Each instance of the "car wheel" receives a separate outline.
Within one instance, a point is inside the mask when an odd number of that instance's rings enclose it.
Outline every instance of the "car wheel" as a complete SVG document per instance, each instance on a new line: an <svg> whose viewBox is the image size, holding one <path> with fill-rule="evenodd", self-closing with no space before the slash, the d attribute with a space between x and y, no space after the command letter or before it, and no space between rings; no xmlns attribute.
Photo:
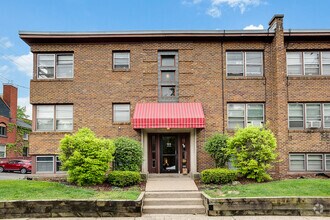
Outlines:
<svg viewBox="0 0 330 220"><path fill-rule="evenodd" d="M4 168L2 167L0 167L0 173L4 171Z"/></svg>
<svg viewBox="0 0 330 220"><path fill-rule="evenodd" d="M23 167L20 171L21 174L26 174L27 172L28 171L24 168Z"/></svg>

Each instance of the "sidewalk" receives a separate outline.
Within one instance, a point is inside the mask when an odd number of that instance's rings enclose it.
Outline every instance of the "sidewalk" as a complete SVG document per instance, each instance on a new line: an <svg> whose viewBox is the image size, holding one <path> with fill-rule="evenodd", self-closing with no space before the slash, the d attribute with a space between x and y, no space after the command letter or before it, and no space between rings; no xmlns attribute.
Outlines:
<svg viewBox="0 0 330 220"><path fill-rule="evenodd" d="M104 220L122 220L126 219L131 220L209 220L207 219L216 220L330 220L330 217L320 217L298 216L235 216L215 217L211 217L203 215L143 215L142 217L134 218L127 218L123 217L119 218L113 217L115 218L35 218L37 219L30 218L26 218L14 219L16 220L46 220L44 219L54 220L58 219L63 220L97 220L95 219Z"/></svg>

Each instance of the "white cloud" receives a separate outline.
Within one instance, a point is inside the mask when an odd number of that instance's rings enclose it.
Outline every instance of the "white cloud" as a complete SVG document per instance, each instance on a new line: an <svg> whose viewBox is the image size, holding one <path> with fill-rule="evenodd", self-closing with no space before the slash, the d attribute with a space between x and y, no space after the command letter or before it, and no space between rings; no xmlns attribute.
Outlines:
<svg viewBox="0 0 330 220"><path fill-rule="evenodd" d="M29 117L30 120L32 117L32 105L30 103L30 98L28 97L19 97L18 100L18 106L22 107L26 107L26 115L30 116Z"/></svg>
<svg viewBox="0 0 330 220"><path fill-rule="evenodd" d="M30 77L32 77L33 69L33 55L30 51L30 53L24 55L18 56L6 55L8 56L3 56L3 58L10 61L16 66L19 71L23 72Z"/></svg>
<svg viewBox="0 0 330 220"><path fill-rule="evenodd" d="M192 5L198 4L202 2L202 0L183 0L182 3L182 4L187 5L191 5L194 4Z"/></svg>
<svg viewBox="0 0 330 220"><path fill-rule="evenodd" d="M257 26L251 24L251 25L246 26L243 30L263 30L264 28L265 27L261 24L260 24Z"/></svg>
<svg viewBox="0 0 330 220"><path fill-rule="evenodd" d="M212 17L215 18L220 17L221 13L221 12L218 7L213 6L207 10L206 13Z"/></svg>
<svg viewBox="0 0 330 220"><path fill-rule="evenodd" d="M212 5L215 6L227 5L233 8L239 8L241 13L243 14L248 6L258 6L261 2L263 0L211 0Z"/></svg>
<svg viewBox="0 0 330 220"><path fill-rule="evenodd" d="M10 41L7 37L0 37L0 46L3 48L9 48L13 46L13 43L11 42Z"/></svg>

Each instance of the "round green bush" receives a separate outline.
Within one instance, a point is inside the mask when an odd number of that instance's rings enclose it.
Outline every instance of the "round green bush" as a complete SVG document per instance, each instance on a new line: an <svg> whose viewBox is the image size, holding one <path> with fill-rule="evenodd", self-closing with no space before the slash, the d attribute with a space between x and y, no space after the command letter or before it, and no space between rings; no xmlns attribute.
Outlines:
<svg viewBox="0 0 330 220"><path fill-rule="evenodd" d="M224 168L216 168L212 169L207 169L202 171L201 174L201 181L206 184L212 184L210 183L217 184L226 184L232 182L236 180L238 174L236 170L231 170Z"/></svg>
<svg viewBox="0 0 330 220"><path fill-rule="evenodd" d="M116 149L115 151L114 158L115 156L114 165L114 170L125 171L140 171L142 163L143 152L142 148L141 143L132 139L124 137L121 137L114 140L114 144Z"/></svg>
<svg viewBox="0 0 330 220"><path fill-rule="evenodd" d="M75 134L67 135L61 140L60 145L60 159L62 163L62 169L67 170L68 174L68 181L74 183L78 185L94 185L99 184L104 182L106 173L110 167L110 163L113 159L113 155L115 148L112 140L100 138L97 138L94 133L89 128L83 128L78 130Z"/></svg>
<svg viewBox="0 0 330 220"><path fill-rule="evenodd" d="M215 134L206 141L205 146L205 151L210 154L210 156L214 159L216 168L217 167L225 167L227 162L229 158L227 154L227 141L228 137L227 135L218 133L219 134Z"/></svg>
<svg viewBox="0 0 330 220"><path fill-rule="evenodd" d="M111 185L120 187L129 186L135 185L141 182L141 177L139 172L131 171L112 171L108 176L108 180Z"/></svg>
<svg viewBox="0 0 330 220"><path fill-rule="evenodd" d="M233 163L234 167L236 167L240 174L247 178L254 179L260 182L272 179L270 175L266 171L272 167L271 163L275 161L277 157L277 153L275 152L277 144L276 143L276 139L273 133L269 129L251 126L244 128L242 128L236 131L235 135L228 140L228 154L232 155Z"/></svg>

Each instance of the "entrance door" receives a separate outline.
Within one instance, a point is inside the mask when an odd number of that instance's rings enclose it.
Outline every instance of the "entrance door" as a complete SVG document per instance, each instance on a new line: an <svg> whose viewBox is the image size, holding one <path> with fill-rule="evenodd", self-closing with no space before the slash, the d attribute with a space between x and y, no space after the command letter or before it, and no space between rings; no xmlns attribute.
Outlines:
<svg viewBox="0 0 330 220"><path fill-rule="evenodd" d="M160 172L163 173L178 173L178 160L177 139L177 135L165 134L160 136Z"/></svg>
<svg viewBox="0 0 330 220"><path fill-rule="evenodd" d="M180 173L189 172L190 168L190 146L189 133L158 133L154 134L150 133L152 134L148 134L148 169L149 173Z"/></svg>

